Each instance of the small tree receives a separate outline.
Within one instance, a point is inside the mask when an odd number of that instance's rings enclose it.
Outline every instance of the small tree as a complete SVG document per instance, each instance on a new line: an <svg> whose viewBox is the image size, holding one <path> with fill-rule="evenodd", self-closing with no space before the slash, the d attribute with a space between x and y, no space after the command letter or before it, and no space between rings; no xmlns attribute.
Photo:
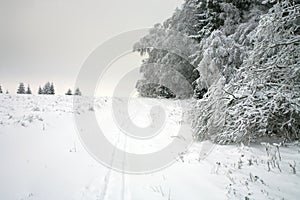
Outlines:
<svg viewBox="0 0 300 200"><path fill-rule="evenodd" d="M50 88L50 95L54 95L55 93L55 91L53 83L51 83Z"/></svg>
<svg viewBox="0 0 300 200"><path fill-rule="evenodd" d="M66 95L72 95L72 93L71 89L68 89L67 93L64 94Z"/></svg>
<svg viewBox="0 0 300 200"><path fill-rule="evenodd" d="M25 90L24 83L21 82L19 85L19 87L17 91L17 94L25 94Z"/></svg>
<svg viewBox="0 0 300 200"><path fill-rule="evenodd" d="M50 93L51 95L50 87L51 89L51 85L50 82L47 82L44 86L43 90L43 94L49 95Z"/></svg>
<svg viewBox="0 0 300 200"><path fill-rule="evenodd" d="M0 86L0 94L2 94L3 93L1 85Z"/></svg>
<svg viewBox="0 0 300 200"><path fill-rule="evenodd" d="M43 91L40 85L38 89L38 93L39 95L43 94Z"/></svg>
<svg viewBox="0 0 300 200"><path fill-rule="evenodd" d="M6 94L9 94L9 92L10 91L6 90Z"/></svg>
<svg viewBox="0 0 300 200"><path fill-rule="evenodd" d="M78 87L75 91L74 95L79 96L83 95L82 94L79 88Z"/></svg>
<svg viewBox="0 0 300 200"><path fill-rule="evenodd" d="M29 84L27 88L26 94L32 94Z"/></svg>

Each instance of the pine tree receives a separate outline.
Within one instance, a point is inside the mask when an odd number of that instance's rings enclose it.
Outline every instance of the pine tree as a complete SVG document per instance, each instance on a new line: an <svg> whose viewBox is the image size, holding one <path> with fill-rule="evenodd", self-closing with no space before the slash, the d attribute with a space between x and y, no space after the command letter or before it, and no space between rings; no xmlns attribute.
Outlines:
<svg viewBox="0 0 300 200"><path fill-rule="evenodd" d="M64 94L66 95L72 95L72 93L71 89L68 89L67 93Z"/></svg>
<svg viewBox="0 0 300 200"><path fill-rule="evenodd" d="M82 94L79 88L76 88L74 95L79 96L83 95Z"/></svg>
<svg viewBox="0 0 300 200"><path fill-rule="evenodd" d="M54 95L55 93L55 91L53 83L51 83L50 88L50 95Z"/></svg>
<svg viewBox="0 0 300 200"><path fill-rule="evenodd" d="M50 91L51 86L50 82L47 82L44 86L43 90L43 94L50 95L51 93L51 89Z"/></svg>
<svg viewBox="0 0 300 200"><path fill-rule="evenodd" d="M29 84L27 88L26 94L32 94Z"/></svg>
<svg viewBox="0 0 300 200"><path fill-rule="evenodd" d="M43 94L43 91L40 85L38 89L38 93L39 95Z"/></svg>
<svg viewBox="0 0 300 200"><path fill-rule="evenodd" d="M1 85L0 86L0 94L2 94L3 93Z"/></svg>
<svg viewBox="0 0 300 200"><path fill-rule="evenodd" d="M17 91L17 94L25 94L26 93L25 90L24 83L21 82L19 85L19 87Z"/></svg>

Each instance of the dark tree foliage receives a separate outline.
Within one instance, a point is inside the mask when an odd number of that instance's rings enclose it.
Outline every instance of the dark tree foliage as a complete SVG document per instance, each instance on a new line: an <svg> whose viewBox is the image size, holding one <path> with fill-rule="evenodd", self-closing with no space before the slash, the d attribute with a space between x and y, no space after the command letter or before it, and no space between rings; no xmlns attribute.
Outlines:
<svg viewBox="0 0 300 200"><path fill-rule="evenodd" d="M170 98L175 98L176 96L170 89L164 86L160 86L156 88L156 93L157 93L159 97Z"/></svg>
<svg viewBox="0 0 300 200"><path fill-rule="evenodd" d="M55 91L53 83L50 84L50 82L47 82L44 86L42 90L42 94L49 95L54 95L55 93ZM41 91L40 90L39 88L39 95Z"/></svg>
<svg viewBox="0 0 300 200"><path fill-rule="evenodd" d="M77 96L81 96L82 94L79 88L76 88L74 95Z"/></svg>
<svg viewBox="0 0 300 200"><path fill-rule="evenodd" d="M17 91L17 94L25 94L26 93L24 83L20 83Z"/></svg>
<svg viewBox="0 0 300 200"><path fill-rule="evenodd" d="M51 93L50 89L51 85L50 82L48 82L44 85L43 90L43 94L50 95Z"/></svg>
<svg viewBox="0 0 300 200"><path fill-rule="evenodd" d="M55 91L53 83L51 83L50 88L50 94L53 95L55 94Z"/></svg>
<svg viewBox="0 0 300 200"><path fill-rule="evenodd" d="M154 83L143 83L142 80L137 83L137 84L141 84L141 86L137 86L137 87L139 94L143 94L144 97L148 97L155 98L159 97L170 98L175 98L176 96L170 89L164 86Z"/></svg>
<svg viewBox="0 0 300 200"><path fill-rule="evenodd" d="M64 94L67 95L73 95L72 92L71 88L70 90L69 88L68 91Z"/></svg>
<svg viewBox="0 0 300 200"><path fill-rule="evenodd" d="M28 86L26 92L26 94L32 94L32 92L29 85Z"/></svg>
<svg viewBox="0 0 300 200"><path fill-rule="evenodd" d="M40 85L38 89L38 93L39 95L43 94L43 90Z"/></svg>

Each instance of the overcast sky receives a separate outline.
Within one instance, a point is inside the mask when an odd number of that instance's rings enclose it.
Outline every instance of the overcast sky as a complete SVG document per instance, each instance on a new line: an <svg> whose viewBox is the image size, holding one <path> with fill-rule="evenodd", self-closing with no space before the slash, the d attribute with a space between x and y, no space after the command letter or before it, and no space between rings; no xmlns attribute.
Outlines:
<svg viewBox="0 0 300 200"><path fill-rule="evenodd" d="M152 27L155 23L163 21L172 15L173 11L182 4L183 0L8 0L0 0L0 83L4 90L8 89L10 93L15 93L19 82L23 82L31 85L33 91L36 92L38 86L43 84L47 81L52 81L55 83L57 92L63 94L69 87L72 88L77 75L82 64L92 51L103 42L115 35L130 30L148 27Z"/></svg>

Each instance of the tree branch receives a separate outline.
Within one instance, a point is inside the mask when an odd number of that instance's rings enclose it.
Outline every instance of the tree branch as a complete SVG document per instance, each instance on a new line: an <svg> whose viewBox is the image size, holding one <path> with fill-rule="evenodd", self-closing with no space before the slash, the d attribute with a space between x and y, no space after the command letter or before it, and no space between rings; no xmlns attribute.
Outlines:
<svg viewBox="0 0 300 200"><path fill-rule="evenodd" d="M300 43L300 38L296 38L296 39L290 41L282 42L274 44L271 46L270 47L270 48L274 48L278 46L285 45L295 44Z"/></svg>

